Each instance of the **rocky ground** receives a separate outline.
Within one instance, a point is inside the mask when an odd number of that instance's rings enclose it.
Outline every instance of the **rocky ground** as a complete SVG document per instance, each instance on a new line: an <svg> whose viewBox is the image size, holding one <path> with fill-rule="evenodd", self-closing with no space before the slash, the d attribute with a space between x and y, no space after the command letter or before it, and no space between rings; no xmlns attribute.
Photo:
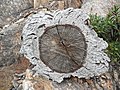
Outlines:
<svg viewBox="0 0 120 90"><path fill-rule="evenodd" d="M47 11L47 10L51 11L54 9L64 9L69 7L80 8L84 3L83 9L84 7L87 13L89 12L93 14L98 13L98 15L104 16L106 15L108 11L107 7L111 6L116 2L113 0L108 0L107 4L102 4L105 3L98 0L97 4L93 2L96 0L93 0L92 4L89 0L66 0L61 1L51 0L39 0L38 4L35 3L36 0L26 0L15 0L17 1L11 0L5 0L7 1L1 0L0 3L0 90L118 90L120 89L120 85L119 81L120 75L118 74L120 70L120 68L113 65L114 67L115 68L111 67L110 72L105 73L99 76L94 77L89 79L78 79L77 77L73 77L65 79L61 84L56 83L51 80L49 80L42 76L35 75L35 72L31 70L34 66L29 61L26 57L19 52L22 44L22 42L21 42L23 38L21 34L24 26L25 24L25 20L30 16L42 10L43 11ZM99 5L99 9L101 10L96 10L96 5ZM91 8L92 6L93 8L94 9L90 12ZM119 0L116 1L120 4Z"/></svg>

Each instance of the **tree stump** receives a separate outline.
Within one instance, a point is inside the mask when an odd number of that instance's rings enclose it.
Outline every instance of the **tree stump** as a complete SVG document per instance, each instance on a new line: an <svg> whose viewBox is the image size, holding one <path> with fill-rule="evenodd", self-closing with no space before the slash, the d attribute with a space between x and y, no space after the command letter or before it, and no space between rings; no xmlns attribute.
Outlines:
<svg viewBox="0 0 120 90"><path fill-rule="evenodd" d="M95 31L88 27L86 23L89 18L89 16L83 12L84 11L80 9L76 9L70 8L65 10L61 11L58 11L53 13L49 12L42 12L42 11L28 18L28 19L24 28L23 29L22 35L23 39L23 43L21 49L21 53L22 53L29 59L32 64L37 65L32 69L35 70L37 74L38 73L43 76L59 83L63 81L64 78L67 78L71 76L81 78L86 78L86 79L91 77L100 75L106 72L109 68L109 64L108 64L110 60L107 55L102 51L108 47L107 43L102 39L98 37Z"/></svg>
<svg viewBox="0 0 120 90"><path fill-rule="evenodd" d="M87 49L87 45L85 41L85 38L81 31L78 27L72 25L68 25L67 24L63 25L57 25L49 27L48 26L45 30L45 33L39 38L40 48L39 46L40 52L40 57L43 62L53 70L57 72L64 73L68 73L73 72L78 69L82 67L84 62L85 62L86 53Z"/></svg>

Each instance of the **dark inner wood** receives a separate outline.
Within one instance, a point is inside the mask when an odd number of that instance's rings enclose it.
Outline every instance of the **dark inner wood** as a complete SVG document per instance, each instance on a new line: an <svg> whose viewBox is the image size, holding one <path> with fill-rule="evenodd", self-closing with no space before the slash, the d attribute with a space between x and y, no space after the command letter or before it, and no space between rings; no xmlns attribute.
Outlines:
<svg viewBox="0 0 120 90"><path fill-rule="evenodd" d="M49 27L45 29L45 33L39 38L39 45L40 57L43 62L50 68L55 71L61 73L68 73L73 72L78 69L82 67L84 62L85 62L86 53L87 47L85 40L85 38L81 31L78 27L71 25L66 24L64 25L57 25Z"/></svg>

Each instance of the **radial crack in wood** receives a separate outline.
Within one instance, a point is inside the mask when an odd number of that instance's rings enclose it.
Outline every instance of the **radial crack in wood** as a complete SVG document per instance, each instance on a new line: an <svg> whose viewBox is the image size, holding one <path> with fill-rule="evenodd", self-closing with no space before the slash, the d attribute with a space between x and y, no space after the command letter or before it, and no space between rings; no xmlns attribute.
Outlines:
<svg viewBox="0 0 120 90"><path fill-rule="evenodd" d="M48 26L45 30L45 32L39 39L39 50L41 54L40 55L41 60L49 67L53 70L57 72L64 73L68 73L73 72L78 69L82 67L84 62L85 62L86 53L87 45L85 41L85 37L84 36L79 28L73 25L66 24L64 25L57 25L49 27ZM72 41L74 42L69 42ZM76 44L78 45L73 45ZM72 47L71 45L72 43Z"/></svg>

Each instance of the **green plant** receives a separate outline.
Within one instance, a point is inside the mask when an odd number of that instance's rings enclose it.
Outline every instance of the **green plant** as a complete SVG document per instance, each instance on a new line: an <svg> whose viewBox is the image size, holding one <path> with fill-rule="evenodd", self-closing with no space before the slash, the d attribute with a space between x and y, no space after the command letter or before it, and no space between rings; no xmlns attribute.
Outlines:
<svg viewBox="0 0 120 90"><path fill-rule="evenodd" d="M90 15L90 22L92 26L92 28L99 34L97 35L107 41L109 45L106 51L113 62L118 62L120 59L120 6L114 6L110 11L106 17L102 17L95 15Z"/></svg>
<svg viewBox="0 0 120 90"><path fill-rule="evenodd" d="M120 59L120 42L116 42L112 41L114 42L110 42L108 48L107 49L108 51L107 52L110 57L113 63L114 62L118 62Z"/></svg>

